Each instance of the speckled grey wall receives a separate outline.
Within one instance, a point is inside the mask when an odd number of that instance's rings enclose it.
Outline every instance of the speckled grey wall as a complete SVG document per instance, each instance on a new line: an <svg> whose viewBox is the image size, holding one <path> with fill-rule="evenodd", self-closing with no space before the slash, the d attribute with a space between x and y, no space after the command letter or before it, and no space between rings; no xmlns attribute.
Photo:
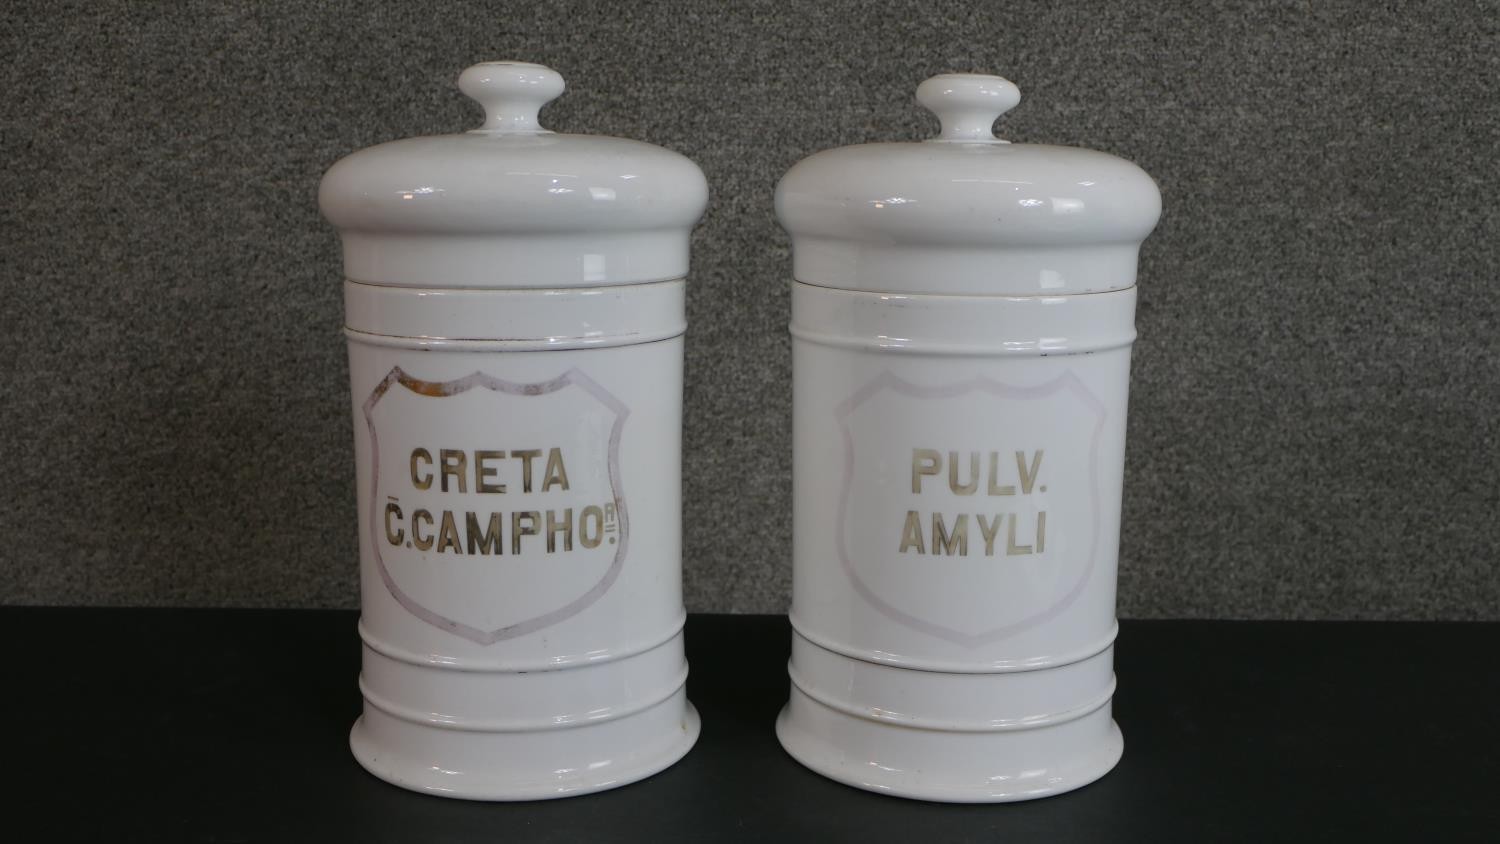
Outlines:
<svg viewBox="0 0 1500 844"><path fill-rule="evenodd" d="M357 601L354 494L336 239L314 208L318 176L343 153L393 137L466 129L479 114L451 85L466 64L496 57L544 62L564 72L571 91L544 114L553 129L624 135L672 147L701 162L715 194L694 246L686 400L686 596L691 610L781 611L789 589L788 243L770 214L773 183L796 159L833 144L922 137L933 128L911 101L915 84L935 71L984 70L1013 78L1026 98L1001 129L1011 139L1092 146L1136 160L1162 184L1166 216L1144 249L1122 546L1121 613L1130 616L1500 618L1500 462L1495 455L1500 404L1500 235L1492 186L1500 169L1500 12L1493 3L1078 3L826 2L817 4L361 2L12 3L5 14L0 253L4 398L0 405L0 602L13 603L351 606Z"/></svg>

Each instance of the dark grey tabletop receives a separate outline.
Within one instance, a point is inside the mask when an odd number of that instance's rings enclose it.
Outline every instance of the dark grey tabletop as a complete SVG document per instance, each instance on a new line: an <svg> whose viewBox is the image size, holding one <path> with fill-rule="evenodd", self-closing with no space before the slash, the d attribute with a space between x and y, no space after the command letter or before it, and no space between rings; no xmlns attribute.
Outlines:
<svg viewBox="0 0 1500 844"><path fill-rule="evenodd" d="M358 645L354 612L308 611L3 608L0 624L11 662L0 706L11 735L6 827L31 840L471 842L475 841L953 841L1500 840L1499 625L1125 621L1118 641L1116 715L1127 739L1124 759L1112 774L1076 792L1027 804L947 806L880 796L839 785L799 767L776 743L771 724L785 697L789 627L781 616L694 616L688 621L689 693L704 718L701 740L684 761L646 781L597 795L531 804L473 804L405 792L365 773L347 752L347 732L358 711Z"/></svg>

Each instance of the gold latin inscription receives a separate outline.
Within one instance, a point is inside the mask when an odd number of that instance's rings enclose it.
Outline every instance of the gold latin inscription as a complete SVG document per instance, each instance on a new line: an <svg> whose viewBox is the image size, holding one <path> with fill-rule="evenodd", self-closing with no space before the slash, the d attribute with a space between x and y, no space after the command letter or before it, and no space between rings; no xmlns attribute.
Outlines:
<svg viewBox="0 0 1500 844"><path fill-rule="evenodd" d="M934 509L924 518L923 510L907 509L900 530L898 553L905 554L966 557L982 548L984 557L1044 554L1046 546L1046 505L1016 499L1047 492L1046 484L1041 483L1044 449L983 452L913 448L911 454L911 492L923 498L956 497L963 499L1009 498L1007 512L962 512L951 514Z"/></svg>
<svg viewBox="0 0 1500 844"><path fill-rule="evenodd" d="M389 545L438 554L487 556L566 553L619 542L619 516L614 502L548 508L530 505L509 512L421 506L412 510L409 521L399 499L390 495L382 516L385 539ZM409 455L409 478L414 491L455 495L538 495L570 491L570 481L563 450L557 447L507 450L418 447Z"/></svg>

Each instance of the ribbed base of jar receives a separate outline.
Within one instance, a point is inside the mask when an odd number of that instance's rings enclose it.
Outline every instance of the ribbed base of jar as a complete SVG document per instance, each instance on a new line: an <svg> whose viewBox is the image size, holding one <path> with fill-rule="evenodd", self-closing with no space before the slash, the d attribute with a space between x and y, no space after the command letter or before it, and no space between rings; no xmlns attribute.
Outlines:
<svg viewBox="0 0 1500 844"><path fill-rule="evenodd" d="M1035 799L1079 788L1107 774L1121 758L1124 739L1111 717L1112 649L1107 642L1094 653L1046 668L992 673L961 673L903 668L861 660L821 647L799 633L793 635L790 700L777 721L777 736L788 753L803 765L834 780L876 792L922 800L971 803Z"/></svg>
<svg viewBox="0 0 1500 844"><path fill-rule="evenodd" d="M596 792L632 783L660 772L682 758L694 746L700 731L699 717L680 687L673 695L649 707L620 718L564 728L533 731L482 732L429 726L392 716L369 704L350 732L350 746L359 764L377 777L403 788L452 798L495 801L543 800Z"/></svg>
<svg viewBox="0 0 1500 844"><path fill-rule="evenodd" d="M950 733L880 724L841 713L811 699L795 688L777 721L777 735L784 749L801 764L830 779L867 790L912 799L958 803L1010 802L1041 798L1077 789L1106 775L1122 757L1123 738L1107 706L1084 718L1028 733ZM1065 745L1069 752L1057 753Z"/></svg>

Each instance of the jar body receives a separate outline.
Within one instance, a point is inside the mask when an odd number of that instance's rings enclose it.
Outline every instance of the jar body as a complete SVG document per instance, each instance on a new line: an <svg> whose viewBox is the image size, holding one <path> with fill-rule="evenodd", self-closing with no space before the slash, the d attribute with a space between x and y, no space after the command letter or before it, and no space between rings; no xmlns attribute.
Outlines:
<svg viewBox="0 0 1500 844"><path fill-rule="evenodd" d="M350 736L355 755L374 774L404 787L475 799L535 799L591 791L640 779L666 767L689 750L697 734L697 716L686 701L680 582L680 447L683 281L600 288L508 290L409 289L345 283L357 470L361 571L364 713Z"/></svg>
<svg viewBox="0 0 1500 844"><path fill-rule="evenodd" d="M1099 294L1019 297L882 294L794 284L794 535L792 696L777 731L788 752L816 771L854 785L910 797L973 802L1023 799L1075 788L1104 774L1117 762L1123 744L1110 716L1116 570L1134 288Z"/></svg>

